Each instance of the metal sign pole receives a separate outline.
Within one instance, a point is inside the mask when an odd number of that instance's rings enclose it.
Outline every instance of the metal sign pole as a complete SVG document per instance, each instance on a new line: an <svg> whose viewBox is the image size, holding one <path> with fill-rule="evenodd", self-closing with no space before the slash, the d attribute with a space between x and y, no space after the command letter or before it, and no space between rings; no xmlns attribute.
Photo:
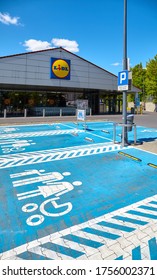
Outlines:
<svg viewBox="0 0 157 280"><path fill-rule="evenodd" d="M124 0L124 48L123 65L123 70L128 70L127 52L127 0ZM127 124L127 91L123 91L123 121L124 125ZM124 126L123 135L122 134L124 146L128 145L128 139L127 128L128 127Z"/></svg>

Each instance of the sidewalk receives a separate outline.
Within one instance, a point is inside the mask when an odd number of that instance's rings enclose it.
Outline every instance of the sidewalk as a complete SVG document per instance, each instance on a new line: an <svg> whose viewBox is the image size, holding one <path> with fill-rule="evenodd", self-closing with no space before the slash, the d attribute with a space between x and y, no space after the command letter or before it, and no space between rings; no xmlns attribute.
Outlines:
<svg viewBox="0 0 157 280"><path fill-rule="evenodd" d="M155 141L147 142L143 142L143 144L138 146L139 149L147 151L153 153L157 154L157 140Z"/></svg>

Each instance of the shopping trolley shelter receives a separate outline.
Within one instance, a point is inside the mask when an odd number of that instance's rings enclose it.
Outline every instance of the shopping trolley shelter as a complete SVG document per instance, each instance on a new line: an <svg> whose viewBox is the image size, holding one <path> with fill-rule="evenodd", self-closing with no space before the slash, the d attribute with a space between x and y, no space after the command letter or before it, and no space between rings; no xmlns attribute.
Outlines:
<svg viewBox="0 0 157 280"><path fill-rule="evenodd" d="M137 144L122 148L120 144L121 138L121 130L119 126L116 132L116 144L113 144L113 122L103 122L55 123L36 125L6 126L0 127L0 228L0 259L44 259L57 258L59 254L67 259L71 258L80 259L86 252L66 244L71 241L76 244L80 243L87 248L95 250L104 246L103 238L112 241L122 237L121 232L136 232L137 226L144 226L148 223L154 223L157 218L157 187L156 183L157 175L157 155L140 150ZM137 142L157 139L157 130L144 127L137 127ZM157 258L156 234L148 241L150 258ZM140 244L132 249L132 258L140 258ZM132 130L128 135L130 143L133 143L134 136ZM113 255L113 259L123 258L122 253ZM111 214L111 220L104 219ZM95 236L102 237L99 241ZM64 247L63 236L66 241ZM57 245L55 239L60 240ZM146 204L148 198L149 205ZM130 207L134 206L134 210ZM124 214L120 215L120 211Z"/></svg>

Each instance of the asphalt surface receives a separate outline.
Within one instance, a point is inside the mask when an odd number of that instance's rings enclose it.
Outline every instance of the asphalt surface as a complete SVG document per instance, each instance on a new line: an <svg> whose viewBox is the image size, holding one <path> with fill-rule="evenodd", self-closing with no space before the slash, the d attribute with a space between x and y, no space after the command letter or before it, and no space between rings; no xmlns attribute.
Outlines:
<svg viewBox="0 0 157 280"><path fill-rule="evenodd" d="M94 116L86 118L89 122L87 130L83 129L84 124L80 123L76 127L76 117L65 117L1 119L0 136L1 141L0 180L1 191L0 196L1 227L0 244L0 259L5 260L33 260L42 259L68 260L72 259L83 260L100 260L104 259L113 260L157 260L157 207L156 182L157 160L156 153L157 144L156 113L134 116L137 126L137 139L144 142L140 145L130 145L123 148L119 142L120 128L116 136L117 144L113 144L113 122L122 122L122 115ZM133 131L128 138L133 142ZM15 124L21 124L21 126L12 126ZM143 151L145 149L151 153Z"/></svg>
<svg viewBox="0 0 157 280"><path fill-rule="evenodd" d="M157 158L156 154L142 151L138 147L148 144L156 143L157 135L157 129L145 126L137 126L137 140L146 142L142 145L130 145L123 148L119 142L119 136L122 128L117 129L116 139L117 143L113 145L113 121L121 121L121 116L109 116L100 120L100 116L96 116L91 122L87 123L87 130L84 129L84 123L80 122L76 127L76 118L69 123L65 117L64 121L58 120L52 122L52 118L46 119L47 123L34 124L34 118L32 124L26 123L27 119L21 119L23 125L0 126L0 146L1 150L0 165L0 214L1 224L0 247L0 260L69 260L73 259L82 260L157 260L157 197L156 192ZM129 135L129 141L133 144L133 130Z"/></svg>
<svg viewBox="0 0 157 280"><path fill-rule="evenodd" d="M76 122L77 121L76 116L54 116L52 117L30 117L24 118L26 117L6 118L1 118L0 120L0 124L1 126L6 125L12 125L19 124L17 125L28 124L33 124L57 122L67 122L72 121ZM135 122L137 126L143 126L149 128L157 128L157 112L145 112L142 114L138 114L134 115L134 124ZM118 115L99 115L87 116L87 121L108 121L119 122L123 122L122 115L120 114ZM143 144L138 146L138 148L157 154L157 141L152 141L150 138L150 141L145 142L141 143Z"/></svg>

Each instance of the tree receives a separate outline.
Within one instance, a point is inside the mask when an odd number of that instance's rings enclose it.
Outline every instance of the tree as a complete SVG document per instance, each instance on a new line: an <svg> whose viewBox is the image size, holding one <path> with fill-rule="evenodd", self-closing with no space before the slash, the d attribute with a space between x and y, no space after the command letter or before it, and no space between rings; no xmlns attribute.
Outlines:
<svg viewBox="0 0 157 280"><path fill-rule="evenodd" d="M142 63L135 65L132 69L131 67L132 75L132 84L136 87L142 90L141 91L140 93L139 91L139 96L141 101L145 101L146 92L145 88L146 78L146 70L147 69L143 68Z"/></svg>
<svg viewBox="0 0 157 280"><path fill-rule="evenodd" d="M156 103L157 103L157 54L154 58L154 59L149 60L148 64L147 62L146 80L146 87L147 95L152 97L153 98L153 102Z"/></svg>

